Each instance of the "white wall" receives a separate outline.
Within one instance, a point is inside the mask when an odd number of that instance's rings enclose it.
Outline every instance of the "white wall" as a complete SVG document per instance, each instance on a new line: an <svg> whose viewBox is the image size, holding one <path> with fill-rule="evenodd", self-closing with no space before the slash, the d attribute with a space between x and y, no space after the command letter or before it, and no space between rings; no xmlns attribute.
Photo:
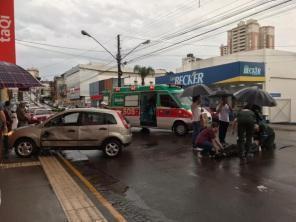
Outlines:
<svg viewBox="0 0 296 222"><path fill-rule="evenodd" d="M198 61L184 66L177 69L177 72L186 71L214 66L221 65L238 61L255 62L265 62L265 75L266 81L264 85L264 89L270 93L281 93L282 98L291 99L291 122L296 122L296 53L292 52L269 49L262 49L260 50L256 50L236 53L224 56L215 57ZM270 109L266 109L267 112Z"/></svg>

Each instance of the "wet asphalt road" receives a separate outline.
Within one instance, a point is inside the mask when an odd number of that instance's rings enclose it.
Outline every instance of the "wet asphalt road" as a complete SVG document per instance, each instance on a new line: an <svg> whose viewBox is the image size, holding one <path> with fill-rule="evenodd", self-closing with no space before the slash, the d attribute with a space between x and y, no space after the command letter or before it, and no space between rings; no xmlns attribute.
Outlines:
<svg viewBox="0 0 296 222"><path fill-rule="evenodd" d="M277 131L277 151L258 154L249 164L241 165L238 158L231 158L222 160L200 159L193 154L190 144L190 137L176 137L169 132L155 131L148 136L135 131L133 144L125 150L119 158L113 159L105 159L100 151L81 151L88 160L73 162L79 169L114 205L130 221L176 221L180 222L211 221L262 221L275 222L282 221L289 222L296 221L296 147L290 147L279 150L278 148L287 145L294 145L296 141L296 132ZM233 142L235 138L230 138L227 142Z"/></svg>

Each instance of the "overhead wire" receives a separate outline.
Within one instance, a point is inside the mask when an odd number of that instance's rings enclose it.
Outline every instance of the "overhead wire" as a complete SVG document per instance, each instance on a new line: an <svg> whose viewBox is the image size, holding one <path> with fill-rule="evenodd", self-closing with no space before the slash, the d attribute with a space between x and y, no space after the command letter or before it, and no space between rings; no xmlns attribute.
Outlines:
<svg viewBox="0 0 296 222"><path fill-rule="evenodd" d="M160 40L170 40L181 36L200 29L205 28L209 26L223 21L241 14L242 13L244 13L249 10L252 10L263 5L264 5L274 1L272 0L264 0L266 1L256 3L243 7L240 6L242 5L237 6L234 8L230 9L225 12L225 11L210 18L204 19L200 21L190 28L186 28L181 31L173 32L173 34L168 34L164 37L160 38ZM248 3L250 3L255 1L257 0L253 0ZM153 45L152 46L158 45L157 44L157 43Z"/></svg>
<svg viewBox="0 0 296 222"><path fill-rule="evenodd" d="M181 40L177 42L153 51L148 53L149 54L144 55L134 58L127 62L129 63L139 59L145 57L152 55L157 52L159 52L170 48L180 44L184 42L189 41L200 36L201 36L228 26L236 22L249 17L252 16L256 15L263 12L264 11L272 9L276 7L287 3L292 1L294 0L288 0L281 2L260 10L244 16L227 23L220 26L206 31L192 36L185 39Z"/></svg>
<svg viewBox="0 0 296 222"><path fill-rule="evenodd" d="M80 54L74 54L66 52L64 52L56 50L45 48L44 48L37 46L30 45L19 42L17 42L17 44L27 47L29 47L42 50L55 53L62 54L75 57L81 57L97 60L107 62L105 61L110 61L110 60L99 58L88 56L87 56Z"/></svg>

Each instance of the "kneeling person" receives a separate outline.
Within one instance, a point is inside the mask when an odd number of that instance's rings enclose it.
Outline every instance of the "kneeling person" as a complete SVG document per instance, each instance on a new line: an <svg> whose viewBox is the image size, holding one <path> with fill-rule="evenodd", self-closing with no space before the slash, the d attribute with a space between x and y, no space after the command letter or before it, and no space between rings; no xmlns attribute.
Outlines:
<svg viewBox="0 0 296 222"><path fill-rule="evenodd" d="M265 150L274 149L275 147L275 134L274 130L267 124L265 123L255 124L255 133L254 140L257 141L258 145L259 145Z"/></svg>
<svg viewBox="0 0 296 222"><path fill-rule="evenodd" d="M218 127L218 123L214 122L213 122L211 126L212 127L207 128L200 132L198 136L197 135L196 144L197 146L203 149L201 153L202 155L215 154L213 153L218 154L219 150L220 150L224 147L222 145L217 138Z"/></svg>

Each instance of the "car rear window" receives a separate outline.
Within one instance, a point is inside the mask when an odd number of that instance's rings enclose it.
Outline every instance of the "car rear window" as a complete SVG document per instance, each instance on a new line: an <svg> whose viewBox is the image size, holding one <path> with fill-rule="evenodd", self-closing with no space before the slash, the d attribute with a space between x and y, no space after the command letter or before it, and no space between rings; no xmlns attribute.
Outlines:
<svg viewBox="0 0 296 222"><path fill-rule="evenodd" d="M109 114L105 113L104 116L105 114L105 118L106 124L117 124L117 122L115 118L112 114Z"/></svg>

